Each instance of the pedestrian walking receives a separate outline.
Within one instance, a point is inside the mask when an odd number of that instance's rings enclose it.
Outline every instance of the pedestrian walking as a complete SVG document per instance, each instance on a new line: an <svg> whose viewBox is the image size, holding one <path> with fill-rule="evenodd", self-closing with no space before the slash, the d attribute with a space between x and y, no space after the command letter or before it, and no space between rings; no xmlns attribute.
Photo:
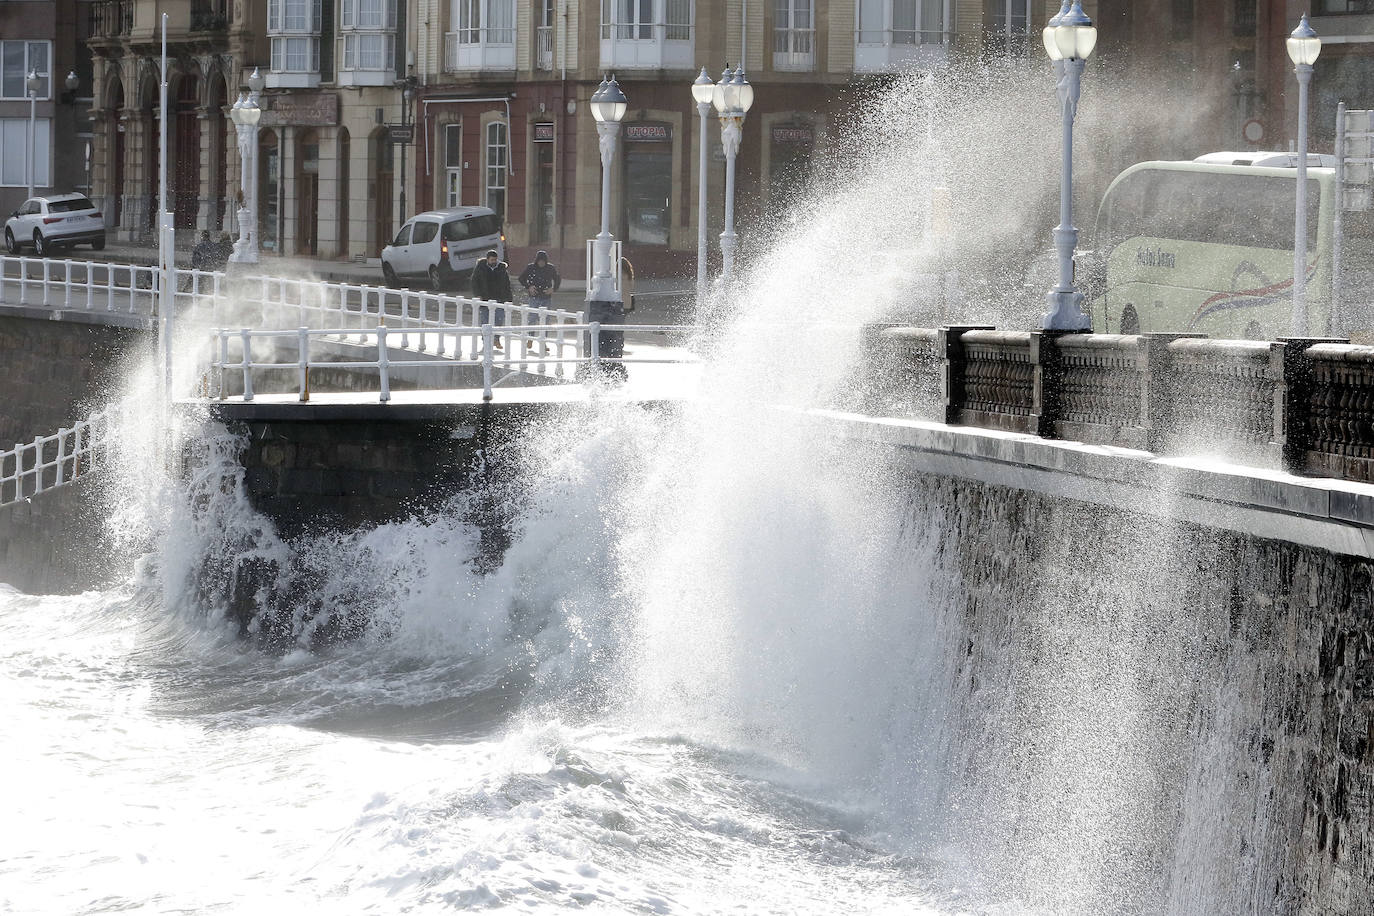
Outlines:
<svg viewBox="0 0 1374 916"><path fill-rule="evenodd" d="M200 239L192 250L191 265L192 269L201 270L214 270L218 252L217 247L211 239L209 230L202 230Z"/></svg>
<svg viewBox="0 0 1374 916"><path fill-rule="evenodd" d="M530 305L534 307L552 308L552 293L558 290L561 284L561 278L555 266L549 263L547 251L540 250L536 254L535 259L527 265L518 277L518 282L525 290L528 296Z"/></svg>
<svg viewBox="0 0 1374 916"><path fill-rule="evenodd" d="M496 250L492 249L486 252L486 256L477 262L471 275L470 288L473 298L501 303L513 303L513 295L507 263L500 260ZM494 325L501 326L505 324L505 310L498 306L495 310ZM489 320L489 308L484 305L479 308L479 323L485 325ZM495 349L502 349L499 337L494 344Z"/></svg>

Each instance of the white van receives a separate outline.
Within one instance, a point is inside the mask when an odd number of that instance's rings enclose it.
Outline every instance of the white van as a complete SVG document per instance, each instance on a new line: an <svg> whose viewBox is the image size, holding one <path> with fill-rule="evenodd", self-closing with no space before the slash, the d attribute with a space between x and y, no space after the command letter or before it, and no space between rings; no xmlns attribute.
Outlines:
<svg viewBox="0 0 1374 916"><path fill-rule="evenodd" d="M419 213L404 224L393 241L381 252L382 268L387 286L395 287L405 280L419 280L435 291L455 289L466 283L476 262L493 248L505 260L504 236L499 215L485 207L459 207Z"/></svg>

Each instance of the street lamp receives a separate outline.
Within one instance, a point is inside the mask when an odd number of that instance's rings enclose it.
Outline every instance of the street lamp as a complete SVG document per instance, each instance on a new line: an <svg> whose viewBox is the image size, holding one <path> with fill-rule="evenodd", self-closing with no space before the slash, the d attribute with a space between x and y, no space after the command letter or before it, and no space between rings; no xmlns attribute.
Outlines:
<svg viewBox="0 0 1374 916"><path fill-rule="evenodd" d="M612 238L609 229L611 168L621 121L628 107L628 100L613 77L603 80L591 97L590 105L597 128L602 169L601 231L593 242L593 276L587 286L587 300L596 312L596 303L608 303L619 306L621 299L612 276L611 254ZM592 321L601 320L593 316Z"/></svg>
<svg viewBox="0 0 1374 916"><path fill-rule="evenodd" d="M698 225L697 277L697 298L699 306L705 300L707 271L707 170L708 164L707 117L712 107L715 85L703 67L699 76L692 85L692 95L696 103L700 118L700 131Z"/></svg>
<svg viewBox="0 0 1374 916"><path fill-rule="evenodd" d="M1043 42L1058 77L1057 90L1061 105L1061 117L1063 130L1060 223L1053 234L1059 258L1059 283L1047 296L1050 311L1043 318L1044 329L1049 330L1086 331L1091 329L1091 319L1080 308L1084 296L1074 286L1074 256L1079 232L1072 224L1072 147L1073 125L1080 92L1080 82L1085 63L1095 47L1097 31L1081 6L1081 0L1064 0L1061 11L1048 22L1042 33Z"/></svg>
<svg viewBox="0 0 1374 916"><path fill-rule="evenodd" d="M1305 14L1286 42L1288 55L1293 62L1299 87L1295 230L1293 294L1293 308L1291 332L1294 336L1306 336L1308 332L1308 318L1305 297L1305 288L1307 261L1307 160L1308 138L1308 91L1313 72L1313 65L1321 50L1321 42Z"/></svg>
<svg viewBox="0 0 1374 916"><path fill-rule="evenodd" d="M26 81L26 86L30 100L30 117L26 167L29 199L34 197L36 165L35 139L36 135L36 102L37 94L42 85L42 81L35 69L31 69Z"/></svg>
<svg viewBox="0 0 1374 916"><path fill-rule="evenodd" d="M411 75L397 82L403 87L402 125L403 129L401 145L400 204L400 224L404 224L407 211L406 188L406 153L409 140L409 128L411 124L410 114L413 100L416 94L417 77Z"/></svg>
<svg viewBox="0 0 1374 916"><path fill-rule="evenodd" d="M231 110L230 115L236 127L241 163L241 205L237 212L239 236L229 261L241 263L257 263L258 255L256 200L257 164L256 150L258 126L261 116L261 111L254 96L241 93Z"/></svg>
<svg viewBox="0 0 1374 916"><path fill-rule="evenodd" d="M718 113L721 126L722 142L727 157L725 226L720 238L723 260L722 279L727 281L732 277L737 237L734 228L735 162L742 142L742 128L747 112L752 105L754 92L747 80L742 66L732 72L727 65L720 80L712 88L712 102Z"/></svg>

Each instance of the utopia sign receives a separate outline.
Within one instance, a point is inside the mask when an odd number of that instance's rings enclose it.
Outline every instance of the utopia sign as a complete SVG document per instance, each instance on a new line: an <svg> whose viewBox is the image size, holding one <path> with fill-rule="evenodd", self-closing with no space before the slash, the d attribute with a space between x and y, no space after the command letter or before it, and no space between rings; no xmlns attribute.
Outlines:
<svg viewBox="0 0 1374 916"><path fill-rule="evenodd" d="M263 109L260 125L268 127L291 126L311 126L326 127L338 125L339 97L333 93L318 92L283 95L264 96L261 101Z"/></svg>

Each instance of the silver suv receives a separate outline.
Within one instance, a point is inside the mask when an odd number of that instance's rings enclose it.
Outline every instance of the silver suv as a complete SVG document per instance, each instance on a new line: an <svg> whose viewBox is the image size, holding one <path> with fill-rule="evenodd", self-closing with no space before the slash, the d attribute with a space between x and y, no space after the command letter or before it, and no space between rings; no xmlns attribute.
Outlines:
<svg viewBox="0 0 1374 916"><path fill-rule="evenodd" d="M485 207L460 207L421 213L406 222L393 241L381 251L382 268L387 286L396 286L403 280L420 280L436 291L453 289L468 281L475 262L488 250L495 249L504 261L504 236L499 215Z"/></svg>
<svg viewBox="0 0 1374 916"><path fill-rule="evenodd" d="M7 251L11 254L18 254L22 246L31 245L35 254L41 257L50 253L50 249L88 243L97 251L105 248L106 232L102 214L85 195L74 193L30 198L17 210L12 213L5 224L4 238Z"/></svg>

